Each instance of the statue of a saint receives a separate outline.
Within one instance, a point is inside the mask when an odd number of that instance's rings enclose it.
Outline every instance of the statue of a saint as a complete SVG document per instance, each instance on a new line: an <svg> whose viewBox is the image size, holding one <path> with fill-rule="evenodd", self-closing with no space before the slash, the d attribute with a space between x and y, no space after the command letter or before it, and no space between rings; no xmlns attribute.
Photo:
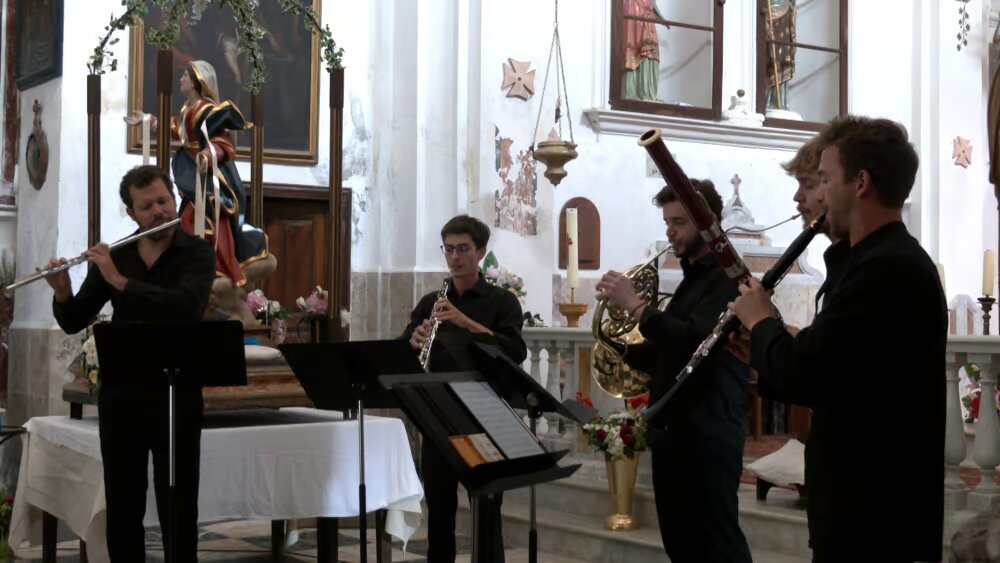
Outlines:
<svg viewBox="0 0 1000 563"><path fill-rule="evenodd" d="M173 179L181 196L180 214L182 227L191 234L195 231L196 176L202 174L202 188L207 194L204 219L206 236L217 244L217 272L230 280L233 286L243 286L247 281L243 268L249 264L269 257L267 240L263 230L245 223L246 197L243 185L234 162L235 150L229 132L251 128L237 107L229 101L220 101L215 70L208 62L196 60L187 64L180 78L180 90L187 98L178 115L171 118L171 137L182 142L172 160ZM123 119L130 125L140 124L144 113L136 111ZM210 142L217 156L218 176L212 177ZM214 225L214 209L217 196L221 204L219 225ZM203 124L208 133L207 138L202 131Z"/></svg>
<svg viewBox="0 0 1000 563"><path fill-rule="evenodd" d="M659 41L655 22L631 19L626 16L634 16L648 18L663 19L653 0L624 0L624 28L625 56L622 80L622 98L657 101L659 58Z"/></svg>
<svg viewBox="0 0 1000 563"><path fill-rule="evenodd" d="M766 50L766 73L768 86L766 92L766 108L771 109L788 110L790 106L788 95L788 85L794 74L796 49L793 45L796 41L796 17L797 13L796 0L768 0L769 11L766 26L767 39L778 43L768 43Z"/></svg>

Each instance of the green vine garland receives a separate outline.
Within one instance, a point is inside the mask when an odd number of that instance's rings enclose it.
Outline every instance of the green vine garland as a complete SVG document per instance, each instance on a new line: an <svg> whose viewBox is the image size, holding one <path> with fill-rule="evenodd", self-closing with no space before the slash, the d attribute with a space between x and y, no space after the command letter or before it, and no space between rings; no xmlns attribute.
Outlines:
<svg viewBox="0 0 1000 563"><path fill-rule="evenodd" d="M260 41L267 33L255 23L254 16L257 0L217 0L219 10L228 5L232 8L235 21L240 53L247 53L251 67L249 79L243 86L247 91L257 94L265 81L264 64ZM105 27L106 33L90 58L88 68L91 74L102 74L117 71L117 62L110 48L120 40L111 36L117 31L122 31L135 20L143 20L146 15L146 0L121 0L126 12L118 18L112 17L109 25ZM304 17L306 29L319 36L322 49L322 57L329 72L343 68L343 49L336 46L328 25L322 27L318 15L310 6L302 4L300 0L276 0L283 11ZM147 33L146 41L160 49L169 49L179 37L181 19L188 11L188 5L192 0L151 0L153 4L161 9L167 20L159 29L150 28ZM192 20L200 19L200 13L208 6L209 0L193 0Z"/></svg>

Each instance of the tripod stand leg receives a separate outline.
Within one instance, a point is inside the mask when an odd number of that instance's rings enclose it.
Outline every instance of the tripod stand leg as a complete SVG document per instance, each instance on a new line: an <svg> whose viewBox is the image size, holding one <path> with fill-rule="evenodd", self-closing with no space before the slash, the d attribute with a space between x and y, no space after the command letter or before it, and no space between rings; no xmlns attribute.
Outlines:
<svg viewBox="0 0 1000 563"><path fill-rule="evenodd" d="M537 537L536 514L536 492L535 487L533 484L530 488L529 515L529 563L537 563ZM529 417L532 435L536 435L537 419L536 415Z"/></svg>
<svg viewBox="0 0 1000 563"><path fill-rule="evenodd" d="M168 433L169 481L169 508L168 512L169 518L168 533L165 539L164 551L167 563L173 563L176 557L177 515L176 465L175 448L176 429L175 420L175 402L174 369L169 369L168 374L168 421L169 425Z"/></svg>
<svg viewBox="0 0 1000 563"><path fill-rule="evenodd" d="M364 425L363 404L363 400L359 398L358 407L359 455L360 478L359 485L359 516L360 542L360 563L367 563L367 521L366 498L365 471Z"/></svg>

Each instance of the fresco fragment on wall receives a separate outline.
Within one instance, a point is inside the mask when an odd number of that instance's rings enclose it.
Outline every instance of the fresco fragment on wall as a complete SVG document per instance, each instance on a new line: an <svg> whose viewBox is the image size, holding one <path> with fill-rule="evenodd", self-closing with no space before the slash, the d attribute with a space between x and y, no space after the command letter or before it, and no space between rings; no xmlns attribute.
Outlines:
<svg viewBox="0 0 1000 563"><path fill-rule="evenodd" d="M495 148L496 154L495 169L498 174L499 186L495 191L495 210L494 227L528 236L537 235L537 180L535 162L527 148L512 155L513 139L501 136L499 128L495 126Z"/></svg>

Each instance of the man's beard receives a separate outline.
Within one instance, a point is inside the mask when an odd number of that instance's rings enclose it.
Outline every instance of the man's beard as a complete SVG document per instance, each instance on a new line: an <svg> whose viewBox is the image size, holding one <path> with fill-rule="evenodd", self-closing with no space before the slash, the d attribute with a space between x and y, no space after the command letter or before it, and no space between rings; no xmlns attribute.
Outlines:
<svg viewBox="0 0 1000 563"><path fill-rule="evenodd" d="M700 253L705 244L704 239L697 233L693 238L687 241L684 241L684 246L683 253L679 254L677 258L688 259L690 260Z"/></svg>

